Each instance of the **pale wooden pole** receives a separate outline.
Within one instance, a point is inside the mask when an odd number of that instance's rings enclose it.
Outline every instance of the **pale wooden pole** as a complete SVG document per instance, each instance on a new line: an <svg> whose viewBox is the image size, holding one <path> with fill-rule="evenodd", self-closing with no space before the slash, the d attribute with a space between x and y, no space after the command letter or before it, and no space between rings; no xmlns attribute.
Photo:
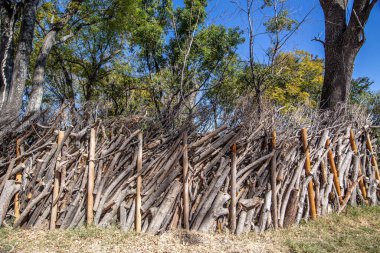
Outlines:
<svg viewBox="0 0 380 253"><path fill-rule="evenodd" d="M88 184L87 199L87 225L92 225L93 223L93 218L94 214L93 212L94 202L94 198L93 194L95 181L95 160L96 140L96 130L95 128L91 128L90 137L89 158Z"/></svg>
<svg viewBox="0 0 380 253"><path fill-rule="evenodd" d="M236 227L236 208L237 200L236 191L237 193L236 184L237 171L236 164L236 144L233 144L231 148L231 173L230 177L231 195L231 201L229 211L230 211L229 216L230 214L230 227L231 233L235 233Z"/></svg>
<svg viewBox="0 0 380 253"><path fill-rule="evenodd" d="M187 133L186 131L183 135L183 212L184 210L183 216L183 220L184 228L189 231L189 195L188 174L188 138Z"/></svg>
<svg viewBox="0 0 380 253"><path fill-rule="evenodd" d="M343 199L341 193L338 171L337 171L333 153L330 147L329 148L331 141L328 139L327 138L325 148L328 149L328 157L331 173L332 171L333 176L333 180L339 200L340 203L342 204Z"/></svg>
<svg viewBox="0 0 380 253"><path fill-rule="evenodd" d="M359 161L359 175L357 175L362 178L359 181L359 186L363 197L367 205L367 193L363 178L364 177L361 177L363 175L362 170L361 164ZM355 138L354 130L352 129L350 129L350 140L351 148L355 155L358 156L359 154L356 143Z"/></svg>
<svg viewBox="0 0 380 253"><path fill-rule="evenodd" d="M303 149L305 153L305 172L306 176L311 176L311 174L310 153L308 145L307 136L307 132L306 128L302 128L301 131L302 140L303 144ZM310 211L310 215L312 219L316 219L317 216L315 199L315 195L313 183L313 179L312 181L311 179L308 185L308 192Z"/></svg>
<svg viewBox="0 0 380 253"><path fill-rule="evenodd" d="M53 230L56 228L56 223L58 212L58 201L60 186L60 178L59 165L61 161L61 154L62 153L58 154L54 173L54 182L52 200L51 214L50 225L50 229ZM58 134L58 146L60 146L62 141L64 137L65 132L60 130Z"/></svg>
<svg viewBox="0 0 380 253"><path fill-rule="evenodd" d="M272 216L274 228L277 229L278 227L278 221L277 194L277 171L276 149L275 151L276 145L276 131L273 131L272 134L271 144L271 148L273 153L273 156L271 162L271 178L272 198Z"/></svg>
<svg viewBox="0 0 380 253"><path fill-rule="evenodd" d="M142 178L141 174L142 172L142 152L143 140L143 136L142 132L139 132L138 137L138 146L137 167L137 176L138 174L136 188L135 209L135 229L136 233L140 233L141 231L141 198Z"/></svg>
<svg viewBox="0 0 380 253"><path fill-rule="evenodd" d="M20 216L20 205L19 192L18 190L15 194L14 201L14 214L15 218L14 222L16 222ZM20 145L21 139L17 139L16 144L16 157L19 157L21 154L20 149ZM22 174L21 172L17 172L16 174L16 178L15 183L17 184L21 184L22 182Z"/></svg>
<svg viewBox="0 0 380 253"><path fill-rule="evenodd" d="M374 168L375 174L375 178L380 181L380 176L378 166L377 160L376 153L374 153L370 136L368 132L366 134L366 144L367 148L371 153L371 162Z"/></svg>

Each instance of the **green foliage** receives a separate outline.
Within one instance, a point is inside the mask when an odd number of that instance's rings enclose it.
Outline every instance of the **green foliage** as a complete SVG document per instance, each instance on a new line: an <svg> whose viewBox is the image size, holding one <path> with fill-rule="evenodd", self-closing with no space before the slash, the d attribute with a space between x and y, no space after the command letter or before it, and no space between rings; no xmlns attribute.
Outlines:
<svg viewBox="0 0 380 253"><path fill-rule="evenodd" d="M300 105L306 106L311 108L315 108L318 102L320 93L323 83L323 60L312 56L312 55L304 51L295 51L297 52L283 53L276 59L278 69L282 69L281 73L276 79L276 83L270 88L266 94L273 101L280 106L284 106L289 110L293 109Z"/></svg>
<svg viewBox="0 0 380 253"><path fill-rule="evenodd" d="M351 92L350 96L351 102L359 104L364 100L367 100L369 95L370 97L371 95L369 90L370 86L375 82L371 81L368 77L360 77L352 80Z"/></svg>

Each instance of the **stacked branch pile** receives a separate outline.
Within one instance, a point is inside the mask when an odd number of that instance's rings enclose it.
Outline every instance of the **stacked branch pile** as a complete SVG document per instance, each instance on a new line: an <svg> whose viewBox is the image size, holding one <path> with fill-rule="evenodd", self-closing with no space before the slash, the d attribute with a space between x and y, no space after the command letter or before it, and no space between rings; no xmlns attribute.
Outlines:
<svg viewBox="0 0 380 253"><path fill-rule="evenodd" d="M172 229L187 229L207 232L228 230L237 234L252 231L261 232L270 228L285 227L305 219L314 219L332 212L341 212L348 205L376 205L379 200L379 174L377 163L375 139L371 140L370 128L358 122L340 120L328 125L309 126L302 128L287 126L287 131L281 131L279 124L258 124L250 130L242 124L234 127L222 126L210 132L182 131L154 135L140 130L134 121L116 120L85 125L79 124L62 128L62 119L58 118L48 124L35 123L13 136L7 147L12 150L0 159L0 224L6 226L33 228L67 229L92 224L100 227L117 226L126 231L133 230L157 234Z"/></svg>

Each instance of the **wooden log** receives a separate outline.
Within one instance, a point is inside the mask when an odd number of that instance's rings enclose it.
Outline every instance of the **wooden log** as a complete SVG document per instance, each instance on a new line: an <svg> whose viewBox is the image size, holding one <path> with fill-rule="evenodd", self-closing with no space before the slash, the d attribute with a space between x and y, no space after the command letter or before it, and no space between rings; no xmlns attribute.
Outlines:
<svg viewBox="0 0 380 253"><path fill-rule="evenodd" d="M136 188L135 209L135 229L136 233L140 233L141 231L141 197L142 177L141 175L142 171L142 154L143 140L143 136L142 132L138 132L138 145L137 166L137 170L136 170L138 177L137 175Z"/></svg>
<svg viewBox="0 0 380 253"><path fill-rule="evenodd" d="M305 172L306 176L310 176L311 174L310 156L310 152L307 139L307 131L304 127L301 131L301 135L303 144L303 148L305 155ZM315 195L314 188L312 180L311 180L308 185L308 194L310 211L310 215L312 219L315 219L317 216L315 199Z"/></svg>
<svg viewBox="0 0 380 253"><path fill-rule="evenodd" d="M52 202L50 220L50 230L54 230L56 227L56 223L58 211L58 196L60 188L60 173L59 168L61 160L61 151L60 154L58 154L54 172L54 181L52 198ZM57 142L60 146L64 136L64 131L59 131L58 136L58 138Z"/></svg>
<svg viewBox="0 0 380 253"><path fill-rule="evenodd" d="M15 220L14 219L15 223L20 216L20 201L19 192L16 192L14 199L14 214ZM16 157L18 157L21 155L20 148L20 143L22 139L18 138L16 142ZM22 180L22 175L21 171L16 173L16 178L15 183L17 184L21 184Z"/></svg>
<svg viewBox="0 0 380 253"><path fill-rule="evenodd" d="M93 128L91 128L90 137L89 158L88 172L87 193L87 218L86 216L87 225L89 226L93 224L94 214L94 195L95 173L95 161L96 139L96 130L93 126Z"/></svg>
<svg viewBox="0 0 380 253"><path fill-rule="evenodd" d="M370 151L371 155L371 161L372 165L374 168L375 173L375 177L379 182L380 180L380 176L377 162L377 158L376 154L373 150L372 144L370 136L368 132L366 132L366 146L369 151Z"/></svg>
<svg viewBox="0 0 380 253"><path fill-rule="evenodd" d="M336 168L334 157L333 153L331 149L330 144L331 143L329 139L327 139L326 144L326 149L328 149L328 159L330 167L330 170L333 175L334 184L339 200L341 204L343 200L342 198L341 189L339 182L339 177L338 172Z"/></svg>
<svg viewBox="0 0 380 253"><path fill-rule="evenodd" d="M189 231L190 226L189 225L189 198L188 169L188 145L187 141L188 137L187 138L187 133L186 131L183 135L183 224L185 229Z"/></svg>
<svg viewBox="0 0 380 253"><path fill-rule="evenodd" d="M164 220L167 215L170 215L170 211L172 208L177 196L180 192L181 188L181 183L177 180L175 180L169 190L164 200L157 212L153 217L152 220L149 225L147 231L154 234L158 233Z"/></svg>
<svg viewBox="0 0 380 253"><path fill-rule="evenodd" d="M360 177L363 175L363 171L360 162L359 165L359 178L360 176L359 185L360 189L363 197L367 204L367 191L365 186L363 177ZM358 156L359 154L355 138L354 130L351 127L350 132L350 142L351 148L354 153L354 154Z"/></svg>
<svg viewBox="0 0 380 253"><path fill-rule="evenodd" d="M284 222L286 210L287 208L289 199L292 191L299 180L304 164L300 161L292 177L282 201L280 212L280 220L279 224L282 228Z"/></svg>
<svg viewBox="0 0 380 253"><path fill-rule="evenodd" d="M278 214L277 195L277 159L276 152L275 152L272 158L271 163L271 178L272 198L272 218L274 229L278 229ZM272 151L275 151L276 147L276 131L272 131L271 147Z"/></svg>
<svg viewBox="0 0 380 253"><path fill-rule="evenodd" d="M285 227L287 227L295 223L298 209L299 193L299 189L295 188L296 189L292 189L289 200L287 204L287 206L283 223L284 228Z"/></svg>
<svg viewBox="0 0 380 253"><path fill-rule="evenodd" d="M272 197L271 191L269 191L265 194L265 198L261 213L259 221L259 232L262 233L266 229L266 225L268 220L268 216L270 215L271 203L271 195Z"/></svg>
<svg viewBox="0 0 380 253"><path fill-rule="evenodd" d="M2 179L0 186L0 195L1 195L3 190L5 190L5 185L10 176L16 161L15 159L11 159L10 163L9 164L6 172Z"/></svg>
<svg viewBox="0 0 380 253"><path fill-rule="evenodd" d="M1 193L0 198L0 227L1 227L5 218L8 208L10 202L13 196L20 188L20 184L15 184L15 181L13 180L6 180L4 184L5 188L4 189Z"/></svg>
<svg viewBox="0 0 380 253"><path fill-rule="evenodd" d="M229 195L220 191L219 191L212 205L212 206L205 216L200 226L199 227L199 231L204 232L209 232L209 231L213 224L215 224L216 220L219 216L226 215L230 212L227 208L223 208L223 205L230 199Z"/></svg>
<svg viewBox="0 0 380 253"><path fill-rule="evenodd" d="M226 163L224 159L222 158L217 174L214 176L213 180L209 186L207 190L202 197L202 199L199 198L199 204L193 216L193 222L191 225L191 229L194 230L198 230L198 229L211 206L218 193L221 189L223 185L224 181L226 181L227 176L230 171L227 165L225 168ZM197 205L195 204L192 206L194 207Z"/></svg>
<svg viewBox="0 0 380 253"><path fill-rule="evenodd" d="M233 144L231 148L231 175L230 180L231 194L231 200L229 210L230 223L230 227L231 233L235 233L236 227L236 206L237 202L236 191L237 193L236 184L236 176L237 172L236 163L236 152L237 152L236 148L236 144Z"/></svg>

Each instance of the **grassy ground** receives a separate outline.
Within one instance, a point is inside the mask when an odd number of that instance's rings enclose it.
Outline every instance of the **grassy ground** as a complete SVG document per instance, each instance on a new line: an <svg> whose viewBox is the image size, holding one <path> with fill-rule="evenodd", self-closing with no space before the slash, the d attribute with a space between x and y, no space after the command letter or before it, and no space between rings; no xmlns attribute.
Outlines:
<svg viewBox="0 0 380 253"><path fill-rule="evenodd" d="M186 234L180 231L172 232L158 236L154 236L145 234L139 235L121 232L117 229L78 229L62 231L53 231L0 229L0 253L7 252L117 252L203 252L211 253L232 252L342 252L380 252L380 207L368 207L364 208L350 209L344 214L339 215L335 214L300 226L268 232L258 235L253 233L237 237L225 234Z"/></svg>

